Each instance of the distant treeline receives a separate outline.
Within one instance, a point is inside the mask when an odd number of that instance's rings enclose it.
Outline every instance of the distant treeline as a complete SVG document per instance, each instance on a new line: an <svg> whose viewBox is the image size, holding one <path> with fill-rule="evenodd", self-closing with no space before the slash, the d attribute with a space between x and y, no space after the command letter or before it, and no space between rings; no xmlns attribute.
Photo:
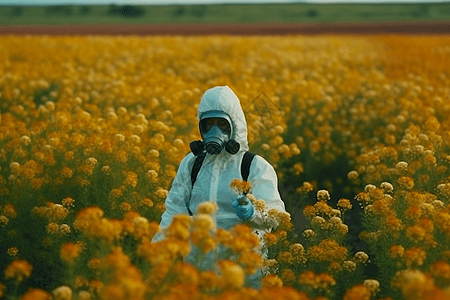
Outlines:
<svg viewBox="0 0 450 300"><path fill-rule="evenodd" d="M4 20L9 24L55 24L59 22L68 23L72 22L102 23L121 22L125 23L180 22L203 22L207 23L238 22L291 22L295 21L318 22L347 21L379 21L436 20L444 21L450 19L450 2L435 3L431 2L425 3L359 4L353 3L313 4L299 1L294 3L272 4L225 4L203 5L118 5L114 4L106 5L62 5L40 6L12 6L0 5L0 24Z"/></svg>
<svg viewBox="0 0 450 300"><path fill-rule="evenodd" d="M48 15L57 15L70 16L78 14L81 15L87 15L91 13L93 7L86 5L81 6L67 5L53 5L45 7L45 13ZM144 16L146 11L144 6L136 5L121 5L111 4L106 14L109 15L117 15L125 17L139 17ZM184 15L191 15L200 18L204 16L208 9L208 5L193 5L191 6L177 5L173 7L172 17L180 17ZM22 16L25 7L21 6L16 6L11 8L11 16Z"/></svg>
<svg viewBox="0 0 450 300"><path fill-rule="evenodd" d="M45 7L45 13L48 15L61 15L65 16L80 15L89 15L92 11L92 7L88 5L83 5L79 6L73 5L53 5ZM112 3L106 13L108 15L113 15L127 17L140 17L144 16L146 12L145 8L150 6L134 5L125 5L121 6ZM181 17L187 15L194 16L201 19L208 11L208 5L174 5L171 13L172 17ZM418 5L418 9L411 12L410 13L412 17L420 17L429 14L432 3L423 3ZM24 6L12 6L10 15L15 16L22 16L25 8ZM313 18L320 16L320 11L316 9L310 9L304 14L308 17ZM370 15L370 12L363 12L363 17Z"/></svg>
<svg viewBox="0 0 450 300"><path fill-rule="evenodd" d="M89 15L92 11L92 7L88 5L77 6L71 5L53 5L45 7L45 13L48 15L72 16L73 15ZM112 15L120 15L126 17L137 17L145 15L145 10L142 6L126 5L121 6L113 4L110 4L107 14ZM22 16L24 12L25 8L24 6L16 6L11 8L11 16Z"/></svg>

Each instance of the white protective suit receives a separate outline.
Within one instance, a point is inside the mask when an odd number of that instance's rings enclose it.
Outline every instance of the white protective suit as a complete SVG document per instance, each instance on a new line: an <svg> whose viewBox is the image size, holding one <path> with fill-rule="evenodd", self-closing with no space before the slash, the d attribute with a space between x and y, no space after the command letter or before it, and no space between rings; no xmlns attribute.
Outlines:
<svg viewBox="0 0 450 300"><path fill-rule="evenodd" d="M238 98L228 86L219 86L207 90L202 97L197 114L199 123L202 113L212 110L218 110L227 113L232 121L232 130L230 139L235 139L240 145L240 151L233 155L222 149L221 153L214 155L207 153L192 189L191 172L196 157L191 153L187 154L181 162L165 202L166 210L163 214L160 225L163 230L169 225L173 216L181 213L188 214L186 203L194 215L198 204L205 201L213 201L217 203L218 209L214 217L217 228L229 229L241 222L231 204L237 194L230 190L230 184L233 179L242 179L240 169L242 159L245 152L249 149L247 138L247 127L245 117ZM278 191L278 180L275 170L263 157L256 155L251 163L248 180L252 185L251 193L257 199L264 199L267 209L275 208L284 212L285 206ZM258 229L262 223L262 216L255 210L254 216L249 221L254 229ZM156 241L162 238L161 233L152 240Z"/></svg>

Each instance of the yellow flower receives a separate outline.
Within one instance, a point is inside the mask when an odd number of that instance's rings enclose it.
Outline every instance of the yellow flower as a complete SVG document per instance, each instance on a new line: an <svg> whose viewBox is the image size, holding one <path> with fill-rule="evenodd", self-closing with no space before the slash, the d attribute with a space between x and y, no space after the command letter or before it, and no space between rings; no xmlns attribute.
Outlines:
<svg viewBox="0 0 450 300"><path fill-rule="evenodd" d="M53 296L55 300L71 300L72 298L72 291L70 287L66 286L60 286L52 291Z"/></svg>
<svg viewBox="0 0 450 300"><path fill-rule="evenodd" d="M447 285L450 281L450 266L447 262L438 260L440 261L438 261L433 262L430 266L429 271L432 276L439 282L439 281Z"/></svg>
<svg viewBox="0 0 450 300"><path fill-rule="evenodd" d="M364 204L371 203L372 201L372 199L370 198L368 193L364 192L362 192L358 193L355 197L355 199L359 202L363 203Z"/></svg>
<svg viewBox="0 0 450 300"><path fill-rule="evenodd" d="M253 233L251 228L245 224L237 224L232 228L231 233L233 237L228 243L230 248L234 251L237 252L247 251L251 249L256 249L259 245L259 239L257 235Z"/></svg>
<svg viewBox="0 0 450 300"><path fill-rule="evenodd" d="M120 198L123 194L123 193L122 189L118 188L117 188L110 190L110 198L112 199L116 199Z"/></svg>
<svg viewBox="0 0 450 300"><path fill-rule="evenodd" d="M231 247L231 243L233 239L233 235L228 231L222 228L219 228L216 233L216 235L215 237L218 242L228 247Z"/></svg>
<svg viewBox="0 0 450 300"><path fill-rule="evenodd" d="M356 263L354 261L350 261L348 260L343 262L343 267L346 271L351 272L355 271L356 269Z"/></svg>
<svg viewBox="0 0 450 300"><path fill-rule="evenodd" d="M350 288L350 289L345 292L343 300L370 300L371 298L371 293L369 289L366 285L357 285Z"/></svg>
<svg viewBox="0 0 450 300"><path fill-rule="evenodd" d="M49 223L46 228L46 231L51 234L57 234L59 231L59 225L56 223L52 223L54 222L50 223Z"/></svg>
<svg viewBox="0 0 450 300"><path fill-rule="evenodd" d="M87 291L79 291L77 300L91 300L93 298L91 294Z"/></svg>
<svg viewBox="0 0 450 300"><path fill-rule="evenodd" d="M337 204L338 208L340 209L344 212L351 209L352 208L352 204L351 204L350 200L346 199L340 199Z"/></svg>
<svg viewBox="0 0 450 300"><path fill-rule="evenodd" d="M196 214L201 214L214 215L218 208L217 204L215 202L211 201L205 201L207 202L203 202L198 205L196 210Z"/></svg>
<svg viewBox="0 0 450 300"><path fill-rule="evenodd" d="M415 247L408 249L405 251L404 258L406 266L409 267L416 265L421 266L426 258L426 251L419 247Z"/></svg>
<svg viewBox="0 0 450 300"><path fill-rule="evenodd" d="M0 218L0 226L4 227L9 223L9 219L5 216L1 215Z"/></svg>
<svg viewBox="0 0 450 300"><path fill-rule="evenodd" d="M366 279L363 284L368 288L371 294L372 296L380 291L380 285L379 281L372 279Z"/></svg>
<svg viewBox="0 0 450 300"><path fill-rule="evenodd" d="M28 263L28 261L20 259L15 259L8 265L4 271L5 279L13 279L17 281L17 282L21 282L26 278L30 277L31 273L33 269L32 265Z"/></svg>
<svg viewBox="0 0 450 300"><path fill-rule="evenodd" d="M406 230L406 235L408 239L415 243L418 243L424 239L426 235L426 231L420 226L416 225L412 226L409 226Z"/></svg>
<svg viewBox="0 0 450 300"><path fill-rule="evenodd" d="M296 192L300 194L306 194L314 190L314 188L312 184L308 182L303 182L302 186L296 188Z"/></svg>
<svg viewBox="0 0 450 300"><path fill-rule="evenodd" d="M311 226L315 229L325 229L326 225L326 219L320 216L316 216L312 218L311 222Z"/></svg>
<svg viewBox="0 0 450 300"><path fill-rule="evenodd" d="M71 178L73 175L73 170L71 168L67 167L63 167L60 172L62 178Z"/></svg>
<svg viewBox="0 0 450 300"><path fill-rule="evenodd" d="M213 218L208 214L195 214L192 220L192 226L194 230L213 230L215 226L214 223Z"/></svg>
<svg viewBox="0 0 450 300"><path fill-rule="evenodd" d="M165 200L168 194L168 191L162 188L158 188L154 195L158 199Z"/></svg>
<svg viewBox="0 0 450 300"><path fill-rule="evenodd" d="M120 204L120 208L123 212L127 212L130 211L132 207L131 206L128 202L123 202Z"/></svg>
<svg viewBox="0 0 450 300"><path fill-rule="evenodd" d="M17 255L19 251L17 248L18 247L10 247L9 249L8 247L7 254L13 258L15 258Z"/></svg>
<svg viewBox="0 0 450 300"><path fill-rule="evenodd" d="M200 275L198 271L194 266L184 263L177 263L175 266L174 270L176 275L176 280L182 284L194 286L195 286L199 285Z"/></svg>
<svg viewBox="0 0 450 300"><path fill-rule="evenodd" d="M278 240L277 236L272 233L265 233L263 237L263 238L265 245L270 246L271 246L275 245L278 241Z"/></svg>
<svg viewBox="0 0 450 300"><path fill-rule="evenodd" d="M365 263L367 262L369 258L367 254L364 252L360 251L356 253L355 254L355 262L364 264Z"/></svg>
<svg viewBox="0 0 450 300"><path fill-rule="evenodd" d="M280 287L284 286L283 285L283 280L279 277L277 275L269 274L271 275L267 275L261 280L261 284L263 288ZM294 279L295 281L295 277L294 275Z"/></svg>
<svg viewBox="0 0 450 300"><path fill-rule="evenodd" d="M230 184L230 189L236 193L239 194L246 194L250 192L251 188L252 187L250 182L244 181L246 180L233 179Z"/></svg>
<svg viewBox="0 0 450 300"><path fill-rule="evenodd" d="M401 271L397 272L392 280L391 284L393 287L401 290L403 298L408 299L423 299L423 297L431 292L435 288L432 279L427 275L418 270L412 269L408 269Z"/></svg>
<svg viewBox="0 0 450 300"><path fill-rule="evenodd" d="M390 215L385 219L385 223L387 227L387 228L395 234L397 234L403 228L402 221L396 217L392 215Z"/></svg>
<svg viewBox="0 0 450 300"><path fill-rule="evenodd" d="M333 210L333 208L324 201L318 201L314 206L317 215L318 214L319 214L323 216L330 216Z"/></svg>
<svg viewBox="0 0 450 300"><path fill-rule="evenodd" d="M153 207L154 203L153 202L150 198L143 198L141 201L141 205L147 208L149 208Z"/></svg>
<svg viewBox="0 0 450 300"><path fill-rule="evenodd" d="M64 261L70 264L72 264L77 257L79 256L82 251L82 246L78 243L66 243L62 245L60 252L60 258Z"/></svg>
<svg viewBox="0 0 450 300"><path fill-rule="evenodd" d="M124 183L133 187L136 187L137 183L137 174L134 172L130 171L126 173L126 178Z"/></svg>
<svg viewBox="0 0 450 300"><path fill-rule="evenodd" d="M307 239L312 239L314 238L316 234L315 233L312 229L307 229L301 234Z"/></svg>
<svg viewBox="0 0 450 300"><path fill-rule="evenodd" d="M73 207L74 207L74 204L75 200L71 197L67 197L62 200L62 205L68 208Z"/></svg>
<svg viewBox="0 0 450 300"><path fill-rule="evenodd" d="M309 270L308 270L301 273L298 278L298 283L301 285L310 286L314 289L316 289L319 287L319 283L317 279L316 275L313 271Z"/></svg>
<svg viewBox="0 0 450 300"><path fill-rule="evenodd" d="M335 285L336 283L335 279L329 274L325 272L317 275L317 278L319 282L319 288L323 290L329 290L330 287Z"/></svg>
<svg viewBox="0 0 450 300"><path fill-rule="evenodd" d="M317 212L315 208L315 206L309 205L308 205L303 208L303 214L308 218L314 218L312 217L316 216Z"/></svg>
<svg viewBox="0 0 450 300"><path fill-rule="evenodd" d="M326 201L330 200L330 195L328 191L326 190L319 190L317 193L317 200L320 201Z"/></svg>
<svg viewBox="0 0 450 300"><path fill-rule="evenodd" d="M320 242L319 245L312 246L308 249L307 254L310 259L318 262L325 261L340 261L344 260L347 255L348 251L346 247L339 245L335 240L331 239L325 239Z"/></svg>
<svg viewBox="0 0 450 300"><path fill-rule="evenodd" d="M3 208L3 212L5 216L10 218L13 219L17 218L17 214L14 205L10 204L8 204Z"/></svg>
<svg viewBox="0 0 450 300"><path fill-rule="evenodd" d="M52 295L43 290L40 289L30 288L25 294L24 293L20 299L21 300L48 300L52 299Z"/></svg>
<svg viewBox="0 0 450 300"><path fill-rule="evenodd" d="M300 163L296 163L296 165L295 163L293 167L294 173L295 175L299 175L304 172L304 168L303 167Z"/></svg>
<svg viewBox="0 0 450 300"><path fill-rule="evenodd" d="M88 263L88 267L92 270L97 271L101 269L101 260L97 257L95 257L91 259Z"/></svg>
<svg viewBox="0 0 450 300"><path fill-rule="evenodd" d="M283 284L288 285L292 285L295 283L296 279L295 273L290 269L283 269L280 273L280 277L283 283Z"/></svg>
<svg viewBox="0 0 450 300"><path fill-rule="evenodd" d="M347 175L348 179L353 180L357 179L359 177L359 173L357 171L353 170L354 171L350 171Z"/></svg>
<svg viewBox="0 0 450 300"><path fill-rule="evenodd" d="M305 252L303 245L299 243L294 243L296 244L291 244L289 248L289 252L293 255L295 261L299 263L302 263L306 261Z"/></svg>
<svg viewBox="0 0 450 300"><path fill-rule="evenodd" d="M404 256L405 249L400 245L392 245L389 250L389 255L390 257L395 259L400 258Z"/></svg>
<svg viewBox="0 0 450 300"><path fill-rule="evenodd" d="M254 204L253 202L256 211L260 212L262 214L264 211L266 207L265 202L264 200L260 199L261 200L256 200Z"/></svg>
<svg viewBox="0 0 450 300"><path fill-rule="evenodd" d="M167 237L179 239L183 240L187 240L189 237L189 229L191 225L191 219L189 215L185 215L181 214L177 215L172 218L172 222L166 229L166 233L165 233Z"/></svg>
<svg viewBox="0 0 450 300"><path fill-rule="evenodd" d="M328 267L328 271L331 273L337 273L342 271L342 267L340 263L335 261L332 262L331 261Z"/></svg>
<svg viewBox="0 0 450 300"><path fill-rule="evenodd" d="M128 157L127 153L123 150L120 150L115 153L115 155L116 159L120 162L125 163L128 161Z"/></svg>
<svg viewBox="0 0 450 300"><path fill-rule="evenodd" d="M401 176L397 181L397 182L403 189L407 190L411 190L414 186L414 182L413 178L405 176Z"/></svg>
<svg viewBox="0 0 450 300"><path fill-rule="evenodd" d="M76 219L82 221L93 221L98 220L103 217L104 213L102 209L100 207L90 206L92 207L88 207L84 208L77 213L77 215Z"/></svg>
<svg viewBox="0 0 450 300"><path fill-rule="evenodd" d="M282 251L278 253L277 260L278 262L285 263L289 265L294 263L294 258L290 252L286 251Z"/></svg>
<svg viewBox="0 0 450 300"><path fill-rule="evenodd" d="M206 293L215 292L213 291L217 290L223 286L223 279L213 271L205 271L201 273L200 274L200 278L199 285L202 291Z"/></svg>
<svg viewBox="0 0 450 300"><path fill-rule="evenodd" d="M220 269L220 273L226 287L232 289L238 289L242 287L244 283L245 279L245 275L244 271L241 267L230 260L221 260L218 262Z"/></svg>

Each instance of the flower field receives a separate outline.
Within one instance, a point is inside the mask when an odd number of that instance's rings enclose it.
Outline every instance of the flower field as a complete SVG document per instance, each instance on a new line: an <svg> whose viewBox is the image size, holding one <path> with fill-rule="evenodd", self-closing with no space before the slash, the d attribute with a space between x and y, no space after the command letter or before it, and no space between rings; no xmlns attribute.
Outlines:
<svg viewBox="0 0 450 300"><path fill-rule="evenodd" d="M0 298L8 299L312 299L450 299L450 41L447 37L386 35L320 36L293 36L105 37L0 36ZM264 157L277 170L280 192L289 214L265 210L264 201L248 195L257 210L267 215L267 229L260 240L244 222L230 230L216 229L212 220L217 208L212 201L199 206L193 217L177 215L160 242L151 241L158 228L165 200L180 161L189 151L189 141L200 139L196 108L205 90L218 85L228 85L239 98L246 117L250 150ZM211 269L204 269L199 262L219 250L224 254ZM261 274L258 284L253 281L255 274Z"/></svg>

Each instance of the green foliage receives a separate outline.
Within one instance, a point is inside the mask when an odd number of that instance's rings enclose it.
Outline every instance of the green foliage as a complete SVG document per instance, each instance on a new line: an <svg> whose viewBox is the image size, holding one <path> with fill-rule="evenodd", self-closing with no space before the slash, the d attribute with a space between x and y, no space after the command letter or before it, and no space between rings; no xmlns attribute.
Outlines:
<svg viewBox="0 0 450 300"><path fill-rule="evenodd" d="M24 11L24 7L22 6L16 6L12 8L11 12L11 16L18 17L22 16Z"/></svg>
<svg viewBox="0 0 450 300"><path fill-rule="evenodd" d="M198 6L193 6L191 12L191 14L198 18L200 18L204 17L207 12L208 8L208 6L206 5L200 5Z"/></svg>
<svg viewBox="0 0 450 300"><path fill-rule="evenodd" d="M81 6L79 11L80 13L80 15L87 15L91 13L92 11L92 7L87 5L83 6Z"/></svg>
<svg viewBox="0 0 450 300"><path fill-rule="evenodd" d="M319 12L315 9L311 9L305 14L309 17L312 18L316 18L319 14Z"/></svg>
<svg viewBox="0 0 450 300"><path fill-rule="evenodd" d="M54 6L50 6L46 7L46 14L49 15L56 15L71 16L73 13L73 7L70 5L58 5Z"/></svg>
<svg viewBox="0 0 450 300"><path fill-rule="evenodd" d="M125 17L140 17L144 15L145 11L142 7L138 6L128 5L120 6L113 4L111 4L109 9L108 14L113 15L117 15Z"/></svg>
<svg viewBox="0 0 450 300"><path fill-rule="evenodd" d="M86 5L22 6L13 8L0 5L0 17L9 17L8 25L47 24L80 24L143 23L197 22L202 23L271 22L294 22L313 21L322 23L344 21L381 21L385 22L394 21L447 21L450 17L450 3L400 4L395 3L389 4L317 4L295 3L285 3L281 4L225 4L203 5L154 5L150 6L138 5Z"/></svg>
<svg viewBox="0 0 450 300"><path fill-rule="evenodd" d="M181 5L179 5L175 7L172 14L173 17L178 17L183 16L186 12L186 7Z"/></svg>

